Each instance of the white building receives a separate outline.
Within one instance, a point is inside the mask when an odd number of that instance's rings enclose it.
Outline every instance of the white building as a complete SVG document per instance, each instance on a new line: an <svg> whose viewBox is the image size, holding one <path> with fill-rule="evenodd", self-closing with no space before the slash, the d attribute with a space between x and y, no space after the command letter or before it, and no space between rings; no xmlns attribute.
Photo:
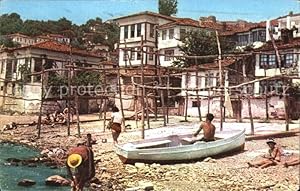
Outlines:
<svg viewBox="0 0 300 191"><path fill-rule="evenodd" d="M143 37L143 47L144 45L143 51L153 52L157 47L157 27L159 26L176 20L176 18L163 15L151 12L145 11L147 12L143 12L113 19L118 23L120 27L120 36L119 49L120 47L119 56L119 62L120 66L129 66L130 64L134 66L140 65L142 61L142 56L141 52L138 52L141 45L142 39ZM155 65L155 55L143 54L143 64L148 65ZM126 48L127 50L123 50Z"/></svg>
<svg viewBox="0 0 300 191"><path fill-rule="evenodd" d="M160 65L163 66L171 66L174 60L177 60L173 57L169 57L165 55L167 55L173 56L174 55L182 55L182 53L179 48L180 47L177 47L182 45L181 39L185 37L185 36L188 31L204 29L199 26L199 22L195 20L188 18L176 18L176 21L173 21L159 26L158 28L159 34L158 41L158 45L159 53L164 55L166 56L161 56L160 59Z"/></svg>
<svg viewBox="0 0 300 191"><path fill-rule="evenodd" d="M12 40L12 41L17 43L21 45L22 47L25 46L31 45L35 43L35 38L22 34L18 33L13 34L7 35L8 38Z"/></svg>
<svg viewBox="0 0 300 191"><path fill-rule="evenodd" d="M53 68L54 69L60 69L68 65L70 58L70 51L69 46L52 41L47 41L45 42L37 43L33 45L10 49L5 49L0 52L0 110L8 111L6 110L28 113L35 113L39 111L41 100L41 79L42 75L26 75L26 73L36 73L42 71L43 66L47 69ZM103 60L103 57L84 51L76 49L72 49L72 59L74 64L97 64ZM56 76L60 78L64 77L68 74L63 71L59 71L55 72L50 72L45 74L45 82L51 77ZM87 100L82 100L79 107L81 111L86 112L90 111L91 104L87 104ZM52 96L51 94L47 94L47 98Z"/></svg>
<svg viewBox="0 0 300 191"><path fill-rule="evenodd" d="M277 18L277 23L275 24L269 21L267 21L266 31L268 32L270 28L272 32L275 39L279 39L282 35L282 29L289 29L289 30L293 29L293 37L300 37L300 13L295 14L291 13L291 14ZM268 34L267 36L267 40L270 40L270 38Z"/></svg>

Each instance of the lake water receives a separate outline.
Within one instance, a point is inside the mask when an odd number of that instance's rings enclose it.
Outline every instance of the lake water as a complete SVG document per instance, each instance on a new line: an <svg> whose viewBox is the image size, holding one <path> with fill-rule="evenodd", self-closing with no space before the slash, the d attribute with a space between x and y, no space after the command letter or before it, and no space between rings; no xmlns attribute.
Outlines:
<svg viewBox="0 0 300 191"><path fill-rule="evenodd" d="M24 146L6 143L0 143L0 191L25 191L23 190L30 191L70 191L70 187L53 187L45 185L45 179L52 175L66 175L66 169L51 169L44 165L38 165L38 167L29 167L20 165L18 166L8 166L3 164L7 162L6 159L9 158L14 158L23 159L35 157L39 155L38 151ZM21 179L30 179L36 181L35 185L28 187L24 187L16 185Z"/></svg>

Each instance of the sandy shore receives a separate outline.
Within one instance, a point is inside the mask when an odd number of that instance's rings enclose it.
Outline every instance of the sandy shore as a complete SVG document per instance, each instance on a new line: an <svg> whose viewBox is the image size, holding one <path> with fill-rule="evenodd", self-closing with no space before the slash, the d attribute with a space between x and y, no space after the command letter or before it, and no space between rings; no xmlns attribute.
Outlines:
<svg viewBox="0 0 300 191"><path fill-rule="evenodd" d="M254 159L266 151L267 148L264 140L251 141L246 142L245 151L227 157L210 160L207 162L201 161L194 163L170 165L144 165L138 168L132 165L123 165L113 151L113 146L110 132L102 133L102 123L96 122L81 124L81 130L83 138L88 133L92 133L93 139L97 139L97 144L93 145L93 149L95 154L96 168L96 177L100 180L99 185L93 185L95 190L124 190L129 188L147 185L153 185L154 189L163 191L170 190L180 191L191 190L293 190L297 190L299 186L299 166L285 168L281 166L270 167L266 169L247 168L246 162ZM7 140L15 142L19 142L36 147L41 150L59 148L65 151L86 139L80 138L76 135L77 129L75 125L71 126L71 136L67 136L67 126L56 126L52 128L49 126L42 126L41 139L36 139L36 127L19 127L14 130L5 131L0 134L0 140ZM299 148L299 135L294 137L284 138L277 139L278 143L285 149L297 151ZM120 142L125 142L140 139L140 132L137 131L123 132L120 138ZM9 116L5 116L1 115L0 125L13 121L24 122L33 120L36 118ZM102 139L108 139L107 143L102 143Z"/></svg>

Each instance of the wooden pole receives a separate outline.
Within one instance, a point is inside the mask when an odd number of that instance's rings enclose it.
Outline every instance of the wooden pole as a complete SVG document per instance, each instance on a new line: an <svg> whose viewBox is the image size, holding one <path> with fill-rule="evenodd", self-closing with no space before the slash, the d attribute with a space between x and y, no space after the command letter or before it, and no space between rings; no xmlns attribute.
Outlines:
<svg viewBox="0 0 300 191"><path fill-rule="evenodd" d="M133 81L134 83L134 78L132 75L131 79L134 89L134 104L135 118L136 126L137 130L139 126L138 123L138 92L139 94L138 88L134 85Z"/></svg>
<svg viewBox="0 0 300 191"><path fill-rule="evenodd" d="M37 138L40 138L41 130L42 113L43 102L44 98L44 67L42 63L42 67L41 82L41 100L39 112L38 122L37 126L38 132Z"/></svg>
<svg viewBox="0 0 300 191"><path fill-rule="evenodd" d="M148 99L148 95L147 92L145 96L146 98L146 111L147 125L148 129L150 129L150 124L149 109Z"/></svg>
<svg viewBox="0 0 300 191"><path fill-rule="evenodd" d="M75 100L75 109L77 121L77 126L78 136L81 137L80 127L80 123L79 110L79 106L78 93L76 90L74 94L75 94L74 100L75 98L74 102ZM74 73L74 68L72 70ZM71 113L70 109L69 112L70 113Z"/></svg>
<svg viewBox="0 0 300 191"><path fill-rule="evenodd" d="M167 74L168 72L167 81L167 88L168 86L167 93L167 106L166 119L166 123L169 123L169 103L170 89L169 91L170 83L170 71L168 67L167 70Z"/></svg>
<svg viewBox="0 0 300 191"><path fill-rule="evenodd" d="M196 91L197 101L197 106L199 118L200 123L202 121L201 108L200 108L201 106L201 102L199 97L199 93L197 89ZM198 90L199 86L199 82L198 73L198 69L196 72L196 87Z"/></svg>
<svg viewBox="0 0 300 191"><path fill-rule="evenodd" d="M70 135L70 119L71 115L70 117L71 109L71 101L69 100L67 102L68 112L67 129L67 133L69 137ZM71 80L71 68L68 68L68 95L71 96L72 96ZM70 65L72 65L72 48L70 44Z"/></svg>
<svg viewBox="0 0 300 191"><path fill-rule="evenodd" d="M208 96L207 100L208 98L208 104L207 102L208 106L208 110L207 113L210 113L210 89L208 89Z"/></svg>
<svg viewBox="0 0 300 191"><path fill-rule="evenodd" d="M103 110L102 104L103 106L103 100L101 97L100 102L99 106L100 104L99 111L99 122L102 118Z"/></svg>
<svg viewBox="0 0 300 191"><path fill-rule="evenodd" d="M268 89L269 85L268 80L266 80L265 93L265 105L266 111L265 109L266 115L266 121L270 120L269 119L269 115L268 102ZM266 70L266 64L264 67L264 76L267 77Z"/></svg>
<svg viewBox="0 0 300 191"><path fill-rule="evenodd" d="M161 105L163 113L163 118L164 122L163 125L166 126L166 116L165 105L164 94L163 90L159 90L160 92L161 101ZM159 61L158 64L159 68L158 72L159 86L162 87L163 85L162 79L161 76L162 71L161 73L161 67L160 60L157 61Z"/></svg>
<svg viewBox="0 0 300 191"><path fill-rule="evenodd" d="M143 85L142 90L141 100L142 110L142 117L141 115L142 123L142 139L146 138L145 137L145 108L144 108L145 106L144 97L146 93L145 91L144 82L144 68L143 59L144 59L142 50L143 46L143 34L141 37L141 65L142 74L141 79L141 84Z"/></svg>
<svg viewBox="0 0 300 191"><path fill-rule="evenodd" d="M189 121L187 120L188 106L188 92L186 89L185 103L185 121ZM187 71L185 81L185 88L189 87L188 86L188 82L189 74Z"/></svg>
<svg viewBox="0 0 300 191"><path fill-rule="evenodd" d="M275 42L275 40L271 31L271 29L269 29L269 34L271 38L272 44L275 50L276 55L278 64L280 70L280 74L282 74L282 67L280 54ZM288 103L288 99L286 94L284 91L284 97L285 117L286 127L286 131L289 131L289 120ZM283 79L283 85L286 86L288 85L287 81L285 80L287 79Z"/></svg>
<svg viewBox="0 0 300 191"><path fill-rule="evenodd" d="M250 121L251 127L251 135L254 135L254 126L252 114L251 106L251 102L250 98L251 100L250 96L247 96L248 105L248 109Z"/></svg>
<svg viewBox="0 0 300 191"><path fill-rule="evenodd" d="M221 58L222 60L221 53L222 55L221 48L219 38L218 31L216 31L216 36L218 48L218 52L219 52L218 56L219 72L220 82L220 86L221 90L225 91L224 90L226 89L223 89L223 80L222 71ZM223 129L223 92L221 92L220 99L220 131L224 130Z"/></svg>
<svg viewBox="0 0 300 191"><path fill-rule="evenodd" d="M104 112L103 129L103 132L105 132L106 128L106 123L107 115L106 117L107 111L107 98L106 96L104 99L104 104L103 108ZM106 85L106 70L104 70L103 72L104 78L103 76L104 85L103 83L105 97L106 95L107 97L107 95L106 91L107 92L106 88L107 90Z"/></svg>
<svg viewBox="0 0 300 191"><path fill-rule="evenodd" d="M122 98L122 92L121 81L120 68L118 64L118 74L117 72L118 83L119 95L120 103L122 118L122 128L124 132L126 131L125 124L125 117Z"/></svg>
<svg viewBox="0 0 300 191"><path fill-rule="evenodd" d="M78 136L81 137L80 127L80 123L79 110L78 111L79 107L79 102L77 92L75 92L75 109L77 120L77 126Z"/></svg>
<svg viewBox="0 0 300 191"><path fill-rule="evenodd" d="M289 131L289 103L287 94L286 90L284 90L283 95L284 101L285 115L286 131ZM286 81L286 79L283 79L284 84L288 84Z"/></svg>

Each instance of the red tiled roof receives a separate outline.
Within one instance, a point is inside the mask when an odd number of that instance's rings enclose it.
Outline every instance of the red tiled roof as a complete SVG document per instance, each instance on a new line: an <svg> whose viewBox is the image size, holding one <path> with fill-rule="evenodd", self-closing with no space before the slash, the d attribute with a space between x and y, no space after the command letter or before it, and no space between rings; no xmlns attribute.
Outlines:
<svg viewBox="0 0 300 191"><path fill-rule="evenodd" d="M67 54L70 54L70 47L67 45L63 44L53 41L43 41L45 42L38 43L31 45L18 48L15 49L20 49L31 48L47 50L52 51L59 52ZM88 52L87 51L74 48L72 48L72 54L77 55L85 56L98 57L100 58L102 56ZM15 50L14 48L13 50Z"/></svg>
<svg viewBox="0 0 300 191"><path fill-rule="evenodd" d="M176 18L176 21L173 21L159 26L159 28L163 29L164 28L172 27L176 25L185 26L200 27L199 22L195 20L188 18Z"/></svg>
<svg viewBox="0 0 300 191"><path fill-rule="evenodd" d="M279 50L282 49L283 49L300 48L300 37L296 37L298 38L294 38L290 40L290 41L286 43L281 40L279 40L275 41L275 43L277 47ZM274 49L273 45L271 41L268 41L266 44L259 48L255 50L255 52L266 51L274 51Z"/></svg>
<svg viewBox="0 0 300 191"><path fill-rule="evenodd" d="M156 17L165 18L163 19L171 20L175 21L176 19L175 17L163 15L158 13L147 11L143 11L145 12L141 12L129 15L123 16L113 19L111 20L115 20L114 21L126 18L133 17L141 15L148 15Z"/></svg>
<svg viewBox="0 0 300 191"><path fill-rule="evenodd" d="M219 65L218 60L214 60L214 61L210 63L206 63L197 65L190 66L189 68L194 69L202 69L206 70L208 69L212 70L213 69L218 69L219 67ZM235 63L236 61L237 60L231 57L230 58L226 57L228 58L223 58L223 60L221 60L221 66L224 67L230 66L230 65Z"/></svg>
<svg viewBox="0 0 300 191"><path fill-rule="evenodd" d="M266 21L261 21L263 22L255 23L248 23L248 22L241 24L237 23L233 24L230 24L226 25L225 30L226 31L222 31L221 34L222 35L224 36L231 35L238 33L246 32L256 28L265 28L266 26ZM270 25L274 26L278 24L278 21L276 20L271 20ZM227 22L222 22L225 23Z"/></svg>
<svg viewBox="0 0 300 191"><path fill-rule="evenodd" d="M17 36L28 38L32 38L31 37L20 33L14 33L13 34L9 34L6 36L10 37Z"/></svg>
<svg viewBox="0 0 300 191"><path fill-rule="evenodd" d="M60 34L48 34L49 37L55 37L62 38L66 38L66 37Z"/></svg>

